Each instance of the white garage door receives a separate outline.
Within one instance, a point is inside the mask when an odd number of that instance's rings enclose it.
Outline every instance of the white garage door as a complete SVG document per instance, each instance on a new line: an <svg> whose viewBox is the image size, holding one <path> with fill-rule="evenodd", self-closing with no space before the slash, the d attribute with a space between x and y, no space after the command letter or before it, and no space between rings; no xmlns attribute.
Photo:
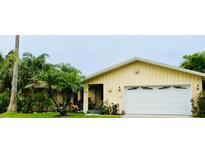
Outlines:
<svg viewBox="0 0 205 154"><path fill-rule="evenodd" d="M125 110L127 114L165 114L184 115L191 115L191 90L190 86L150 86L143 87L139 86L140 87L135 86L137 87L127 87L125 90Z"/></svg>

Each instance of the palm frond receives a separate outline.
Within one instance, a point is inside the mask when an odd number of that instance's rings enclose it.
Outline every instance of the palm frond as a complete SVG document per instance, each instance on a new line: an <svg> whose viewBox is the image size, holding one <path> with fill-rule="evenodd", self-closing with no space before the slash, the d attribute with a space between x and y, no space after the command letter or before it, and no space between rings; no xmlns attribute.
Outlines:
<svg viewBox="0 0 205 154"><path fill-rule="evenodd" d="M12 53L7 54L7 55L1 63L0 66L0 75L4 69L5 70L8 66L9 66L10 62L16 62L17 60L16 54L12 52Z"/></svg>

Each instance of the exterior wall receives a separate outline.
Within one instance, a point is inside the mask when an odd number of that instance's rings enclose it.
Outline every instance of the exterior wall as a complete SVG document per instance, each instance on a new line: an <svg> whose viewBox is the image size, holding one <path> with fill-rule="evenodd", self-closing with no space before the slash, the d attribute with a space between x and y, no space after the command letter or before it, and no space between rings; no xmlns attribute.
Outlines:
<svg viewBox="0 0 205 154"><path fill-rule="evenodd" d="M119 103L121 112L123 109L124 111L124 91L126 86L145 86L166 85L191 85L192 91L192 97L196 96L198 93L202 91L202 78L199 76L194 75L166 68L159 66L146 63L142 62L135 62L133 63L132 63L104 74L94 78L88 81L87 80L85 84L86 88L89 84L104 84L104 101L107 101L106 100L111 103ZM86 102L84 102L85 106L87 107ZM84 112L88 111L86 109L85 107ZM198 85L198 89L197 91L197 87ZM83 98L86 99L86 97Z"/></svg>

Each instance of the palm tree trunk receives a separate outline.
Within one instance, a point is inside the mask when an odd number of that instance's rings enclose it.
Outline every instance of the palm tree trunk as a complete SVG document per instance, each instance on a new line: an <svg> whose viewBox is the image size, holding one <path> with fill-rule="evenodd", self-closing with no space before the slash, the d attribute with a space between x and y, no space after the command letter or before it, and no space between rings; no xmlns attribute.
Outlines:
<svg viewBox="0 0 205 154"><path fill-rule="evenodd" d="M18 70L19 54L19 35L16 35L15 40L15 51L17 59L15 63L14 61L13 74L12 83L12 87L10 101L9 106L7 112L17 112L17 86L18 74Z"/></svg>

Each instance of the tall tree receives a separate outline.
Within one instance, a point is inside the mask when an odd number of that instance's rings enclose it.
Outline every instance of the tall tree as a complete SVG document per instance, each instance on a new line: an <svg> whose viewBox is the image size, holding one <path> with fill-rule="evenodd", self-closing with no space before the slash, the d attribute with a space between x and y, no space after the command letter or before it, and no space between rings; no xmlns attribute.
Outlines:
<svg viewBox="0 0 205 154"><path fill-rule="evenodd" d="M41 55L36 57L30 53L25 53L24 52L23 57L19 62L19 75L18 73L19 79L18 86L18 90L20 90L24 92L25 88L28 84L33 83L32 81L34 81L31 79L39 73L45 70L48 70L49 66L50 68L49 64L46 63L46 58L50 55L46 54L41 54Z"/></svg>
<svg viewBox="0 0 205 154"><path fill-rule="evenodd" d="M15 38L15 50L16 58L17 58L15 62L14 61L13 71L12 86L10 101L9 106L7 112L17 112L17 85L18 75L18 71L19 55L19 35L16 35Z"/></svg>

